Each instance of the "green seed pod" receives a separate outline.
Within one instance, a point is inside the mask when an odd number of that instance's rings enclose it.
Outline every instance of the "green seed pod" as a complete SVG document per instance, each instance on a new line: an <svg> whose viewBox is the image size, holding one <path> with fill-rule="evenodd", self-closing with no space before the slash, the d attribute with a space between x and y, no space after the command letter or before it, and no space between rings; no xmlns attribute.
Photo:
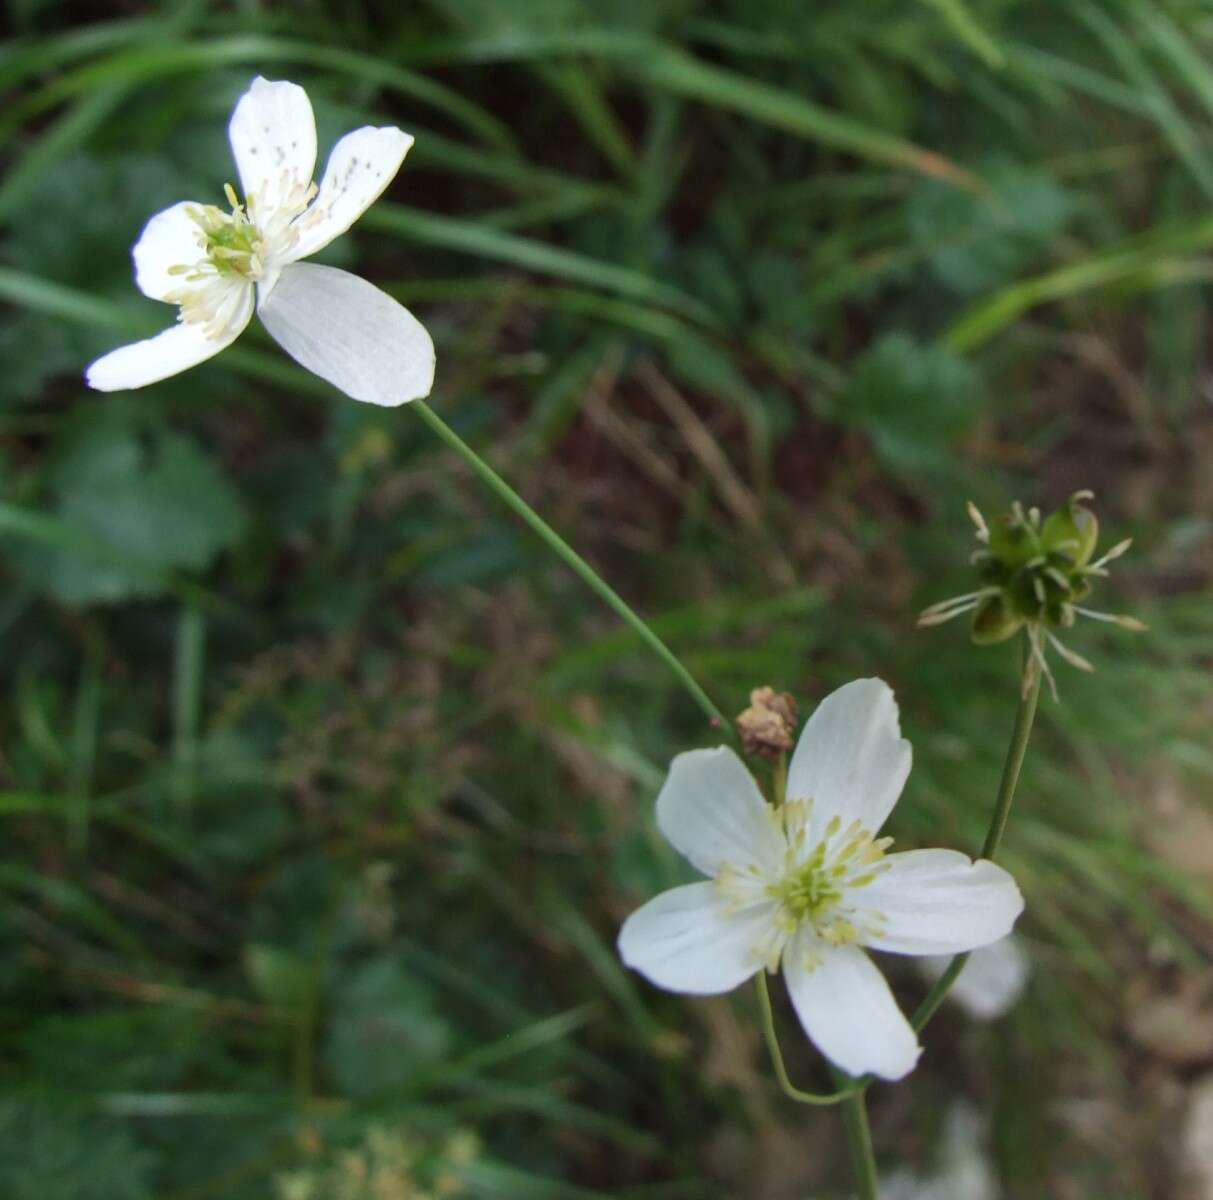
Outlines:
<svg viewBox="0 0 1213 1200"><path fill-rule="evenodd" d="M1005 642L1022 630L1032 651L1024 675L1025 689L1036 672L1042 673L1056 697L1056 687L1045 654L1052 649L1070 664L1084 670L1094 670L1088 661L1058 640L1058 631L1070 630L1080 616L1139 631L1146 627L1134 617L1093 611L1083 606L1095 580L1108 575L1107 565L1124 554L1132 542L1126 538L1095 560L1099 526L1096 515L1084 504L1093 494L1080 490L1043 520L1037 507L1026 509L1017 501L1008 512L988 522L972 502L967 506L980 546L971 557L982 586L930 606L919 615L919 627L935 626L972 612L971 641L979 646Z"/></svg>
<svg viewBox="0 0 1213 1200"><path fill-rule="evenodd" d="M1046 519L1040 532L1040 540L1045 553L1062 556L1075 568L1085 567L1090 561L1095 550L1099 530L1098 521L1094 513L1081 502L1091 494L1079 491Z"/></svg>
<svg viewBox="0 0 1213 1200"><path fill-rule="evenodd" d="M1039 544L1035 533L1021 511L1017 509L1009 513L1001 515L990 523L988 547L991 559L1010 572L1023 566L1039 553Z"/></svg>
<svg viewBox="0 0 1213 1200"><path fill-rule="evenodd" d="M1002 642L1010 638L1023 626L1025 618L1011 611L1002 594L988 596L979 604L975 612L971 630L971 640L978 645L988 645Z"/></svg>

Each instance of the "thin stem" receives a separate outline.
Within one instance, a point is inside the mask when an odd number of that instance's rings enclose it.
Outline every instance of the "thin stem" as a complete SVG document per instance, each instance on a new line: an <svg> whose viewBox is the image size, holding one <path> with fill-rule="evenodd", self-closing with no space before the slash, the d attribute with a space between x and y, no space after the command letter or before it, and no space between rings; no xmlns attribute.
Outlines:
<svg viewBox="0 0 1213 1200"><path fill-rule="evenodd" d="M916 1033L920 1032L932 1018L963 969L969 957L969 952L962 952L953 957L944 971L915 1011L909 1023Z"/></svg>
<svg viewBox="0 0 1213 1200"><path fill-rule="evenodd" d="M789 1098L800 1103L817 1106L827 1106L840 1103L857 1096L859 1089L854 1087L826 1094L813 1093L801 1090L790 1081L782 1055L774 1024L773 1012L766 978L767 970L761 969L754 978L758 995L761 1021L775 1074L782 1089Z"/></svg>
<svg viewBox="0 0 1213 1200"><path fill-rule="evenodd" d="M992 859L999 848L1004 833L1032 731L1038 704L1041 681L1038 673L1018 707L1015 724L1005 763L993 817L981 853L981 858Z"/></svg>
<svg viewBox="0 0 1213 1200"><path fill-rule="evenodd" d="M872 1141L863 1092L859 1091L847 1096L843 1104L842 1112L858 1200L878 1200L879 1187ZM835 1071L836 1080L851 1080L842 1071Z"/></svg>
<svg viewBox="0 0 1213 1200"><path fill-rule="evenodd" d="M492 492L529 526L550 549L609 607L630 626L646 645L666 664L703 712L727 734L731 727L723 715L679 660L652 630L576 551L571 548L512 488L423 401L413 401L411 407L440 439L459 454Z"/></svg>
<svg viewBox="0 0 1213 1200"><path fill-rule="evenodd" d="M772 783L773 805L776 810L780 809L785 803L787 774L787 757L786 752L780 752L773 764Z"/></svg>
<svg viewBox="0 0 1213 1200"><path fill-rule="evenodd" d="M1041 684L1041 672L1037 669L1032 674L1026 693L1022 691L1010 743L1005 761L997 799L980 858L993 859L999 847L1005 831L1022 766L1033 728ZM916 1032L920 1032L933 1016L962 970L968 958L968 952L956 955L914 1013L911 1024ZM1032 650L1025 633L1024 670L1029 668Z"/></svg>

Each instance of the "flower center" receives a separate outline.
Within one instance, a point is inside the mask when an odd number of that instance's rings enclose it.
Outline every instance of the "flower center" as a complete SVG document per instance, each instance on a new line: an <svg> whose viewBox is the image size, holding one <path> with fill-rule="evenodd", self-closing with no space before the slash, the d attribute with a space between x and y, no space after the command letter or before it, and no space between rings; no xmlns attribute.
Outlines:
<svg viewBox="0 0 1213 1200"><path fill-rule="evenodd" d="M242 206L231 183L223 188L232 211L226 213L214 205L193 206L186 210L198 229L198 244L203 256L194 262L170 266L168 274L180 277L183 285L162 298L179 306L179 320L202 326L207 336L216 339L230 335L236 322L246 320L246 293L251 284L271 288L299 235L300 219L317 193L315 183L300 184L293 174L284 173L268 208L258 203L251 192Z"/></svg>
<svg viewBox="0 0 1213 1200"><path fill-rule="evenodd" d="M806 924L821 942L842 946L880 933L886 918L869 904L856 903L856 893L889 868L882 860L893 839L889 837L876 838L856 819L844 830L838 815L829 821L815 844L806 852L812 806L812 800L790 800L778 809L768 809L770 818L781 833L786 846L782 865L727 863L719 867L713 882L727 913L740 912L755 905L775 903L775 914L752 946L753 957L774 973L791 938Z"/></svg>
<svg viewBox="0 0 1213 1200"><path fill-rule="evenodd" d="M189 214L199 227L206 259L218 274L228 276L237 276L254 283L262 276L264 239L261 232L240 203L231 184L227 184L224 191L233 211L226 213L212 205L192 210Z"/></svg>
<svg viewBox="0 0 1213 1200"><path fill-rule="evenodd" d="M778 900L787 914L797 925L820 916L841 899L843 894L836 868L826 869L824 862L826 843L819 843L806 863L792 871L776 884L771 885L770 892Z"/></svg>
<svg viewBox="0 0 1213 1200"><path fill-rule="evenodd" d="M808 805L798 812L795 802L784 807L783 819L789 843L783 877L768 885L766 893L779 902L782 922L789 933L808 922L824 940L841 945L857 940L862 932L852 920L853 910L847 902L848 894L872 882L885 868L881 861L893 839L886 837L877 839L856 820L844 831L837 815L827 825L823 836L805 857L803 848L807 826Z"/></svg>

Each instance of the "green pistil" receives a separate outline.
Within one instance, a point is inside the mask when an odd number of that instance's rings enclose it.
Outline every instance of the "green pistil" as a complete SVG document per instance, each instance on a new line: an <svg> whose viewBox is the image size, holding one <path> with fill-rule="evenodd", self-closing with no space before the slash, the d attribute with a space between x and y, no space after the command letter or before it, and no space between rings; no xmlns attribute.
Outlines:
<svg viewBox="0 0 1213 1200"><path fill-rule="evenodd" d="M870 883L884 870L880 863L893 838L875 839L856 819L844 832L840 816L835 815L828 823L821 838L803 862L790 866L783 878L767 886L767 894L779 903L787 933L807 922L822 940L840 945L859 939L859 929L846 917L847 907L838 908L845 895ZM799 820L806 816L810 802L793 801L780 814L790 840L789 859L797 854L804 838L803 825L793 834Z"/></svg>
<svg viewBox="0 0 1213 1200"><path fill-rule="evenodd" d="M825 843L820 843L802 866L770 888L770 892L781 904L790 917L798 924L806 920L815 921L843 897L839 881L846 869L839 866L825 867Z"/></svg>
<svg viewBox="0 0 1213 1200"><path fill-rule="evenodd" d="M260 238L255 227L234 214L231 218L225 218L222 224L213 225L206 230L206 255L221 274L238 275L247 278L252 274L252 261L260 250Z"/></svg>
<svg viewBox="0 0 1213 1200"><path fill-rule="evenodd" d="M220 271L230 271L240 274L247 274L247 261L256 253L258 240L256 229L248 224L237 224L233 222L220 227L206 234L206 254Z"/></svg>
<svg viewBox="0 0 1213 1200"><path fill-rule="evenodd" d="M206 257L218 273L253 280L258 273L262 239L256 225L250 221L243 206L239 204L233 188L228 184L224 189L233 211L226 213L213 205L193 210L190 215L202 231Z"/></svg>

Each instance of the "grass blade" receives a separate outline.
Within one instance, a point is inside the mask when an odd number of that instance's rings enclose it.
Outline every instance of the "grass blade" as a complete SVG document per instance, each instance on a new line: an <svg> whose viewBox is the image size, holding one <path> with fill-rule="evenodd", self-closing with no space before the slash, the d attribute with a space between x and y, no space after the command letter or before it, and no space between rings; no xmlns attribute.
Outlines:
<svg viewBox="0 0 1213 1200"><path fill-rule="evenodd" d="M710 323L712 316L702 304L683 293L645 274L537 241L510 234L476 222L448 217L395 204L379 203L362 218L362 226L398 235L425 244L474 255L528 270L552 275L632 298L663 304L684 314Z"/></svg>
<svg viewBox="0 0 1213 1200"><path fill-rule="evenodd" d="M1020 281L987 297L965 312L944 332L943 339L953 349L965 351L976 348L1035 306L1115 284L1133 285L1139 289L1191 279L1186 259L1213 246L1213 218L1204 217L1185 226L1173 227L1104 250L1087 258L1027 280Z"/></svg>
<svg viewBox="0 0 1213 1200"><path fill-rule="evenodd" d="M990 68L997 70L1005 66L1005 56L998 44L980 24L963 0L922 0L930 7L935 9L957 39L970 50Z"/></svg>
<svg viewBox="0 0 1213 1200"><path fill-rule="evenodd" d="M660 46L651 52L621 64L625 70L638 75L655 86L722 108L866 159L901 167L975 191L983 190L980 181L969 172L942 155L871 128L851 118L822 108L788 91L701 61L677 48Z"/></svg>
<svg viewBox="0 0 1213 1200"><path fill-rule="evenodd" d="M790 91L705 62L669 43L623 30L579 29L554 32L512 33L508 36L454 36L417 46L410 58L413 62L438 63L544 60L556 56L594 56L612 62L618 69L666 91L730 111L863 158L909 169L973 190L983 190L980 181L968 171L943 156L812 103Z"/></svg>
<svg viewBox="0 0 1213 1200"><path fill-rule="evenodd" d="M72 96L90 94L119 80L126 86L185 73L212 71L220 67L244 64L261 69L273 64L300 63L328 69L352 77L363 84L372 83L424 104L450 118L487 145L514 152L514 139L506 126L489 112L452 89L428 77L375 57L348 50L266 35L248 34L212 40L150 46L124 51L63 74L31 97L21 109L23 117L35 114Z"/></svg>
<svg viewBox="0 0 1213 1200"><path fill-rule="evenodd" d="M1205 154L1199 138L1132 41L1107 13L1090 2L1083 2L1071 10L1078 19L1091 30L1128 77L1135 92L1143 97L1151 117L1207 197L1213 200L1213 164Z"/></svg>
<svg viewBox="0 0 1213 1200"><path fill-rule="evenodd" d="M15 166L9 170L0 186L0 223L9 220L51 165L83 144L113 114L129 93L131 87L124 83L114 83L99 88L76 103L40 136Z"/></svg>

